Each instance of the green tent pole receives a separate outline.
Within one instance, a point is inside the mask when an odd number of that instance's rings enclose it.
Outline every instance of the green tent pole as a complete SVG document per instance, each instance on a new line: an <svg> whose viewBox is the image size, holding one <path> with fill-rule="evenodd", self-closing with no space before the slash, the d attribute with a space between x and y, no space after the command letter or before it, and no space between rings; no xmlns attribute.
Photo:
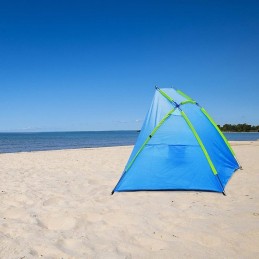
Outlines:
<svg viewBox="0 0 259 259"><path fill-rule="evenodd" d="M158 90L161 95L165 97L168 101L172 103L177 107L180 105L176 103L172 98L159 88L156 86L155 85L156 90Z"/></svg>
<svg viewBox="0 0 259 259"><path fill-rule="evenodd" d="M179 104L181 105L185 105L183 104L191 103L195 104L199 106L202 112L212 124L216 130L217 130L220 135L231 152L232 154L235 158L241 170L242 168L242 167L239 162L232 148L228 142L226 138L212 118L203 107L202 107L190 97L181 91L180 90L176 90L178 93L187 99L187 101L184 101Z"/></svg>
<svg viewBox="0 0 259 259"><path fill-rule="evenodd" d="M153 130L146 140L144 142L136 154L133 158L130 163L126 168L125 171L129 170L129 168L130 168L137 157L141 152L145 146L150 140L156 132L169 117L175 110L175 108L174 108L168 112L159 123Z"/></svg>
<svg viewBox="0 0 259 259"><path fill-rule="evenodd" d="M132 159L128 165L125 169L121 177L111 194L111 196L114 192L114 191L125 175L126 173L130 168L131 167L138 156L144 148L146 145L157 131L163 124L172 114L176 109L177 108L174 108L168 112L159 123L152 131L151 133L144 142L138 151Z"/></svg>
<svg viewBox="0 0 259 259"><path fill-rule="evenodd" d="M241 170L242 168L242 167L238 161L236 156L232 148L228 142L226 138L217 125L212 118L207 112L204 108L201 108L202 113L204 114L214 127L220 135L231 152L232 154L235 158L240 168Z"/></svg>
<svg viewBox="0 0 259 259"><path fill-rule="evenodd" d="M193 101L193 99L181 91L180 90L176 90L176 92L177 92L181 95L188 100Z"/></svg>
<svg viewBox="0 0 259 259"><path fill-rule="evenodd" d="M205 147L197 132L189 119L185 113L180 109L181 114L190 128L198 142L209 164L213 173L217 178L220 184L222 189L222 192L225 196L224 189L224 188L221 181L219 177L216 169Z"/></svg>

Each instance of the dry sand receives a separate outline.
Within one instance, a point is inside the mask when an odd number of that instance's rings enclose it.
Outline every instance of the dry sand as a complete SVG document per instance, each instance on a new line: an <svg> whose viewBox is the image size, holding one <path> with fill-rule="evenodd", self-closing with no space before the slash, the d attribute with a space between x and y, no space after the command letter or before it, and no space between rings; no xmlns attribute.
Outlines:
<svg viewBox="0 0 259 259"><path fill-rule="evenodd" d="M116 193L111 197L111 191L119 178L130 153L133 147L121 147L35 152L28 153L0 154L0 173L1 177L0 188L0 258L146 258L259 258L259 141L256 142L232 142L233 147L244 169L236 172L228 184L226 190L227 196L218 193L198 192L148 192Z"/></svg>

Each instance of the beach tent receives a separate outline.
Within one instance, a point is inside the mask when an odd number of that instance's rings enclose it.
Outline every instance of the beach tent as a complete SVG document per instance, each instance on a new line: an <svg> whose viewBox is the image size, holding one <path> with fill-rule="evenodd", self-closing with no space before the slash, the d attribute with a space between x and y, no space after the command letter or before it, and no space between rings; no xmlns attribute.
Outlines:
<svg viewBox="0 0 259 259"><path fill-rule="evenodd" d="M156 87L155 94L150 108L147 114L134 148L119 181L112 192L138 191L173 190L192 190L222 192L224 194L224 189L232 174L240 167L236 159L233 151L225 137L208 113L195 101L181 91L170 88L166 88L160 89Z"/></svg>

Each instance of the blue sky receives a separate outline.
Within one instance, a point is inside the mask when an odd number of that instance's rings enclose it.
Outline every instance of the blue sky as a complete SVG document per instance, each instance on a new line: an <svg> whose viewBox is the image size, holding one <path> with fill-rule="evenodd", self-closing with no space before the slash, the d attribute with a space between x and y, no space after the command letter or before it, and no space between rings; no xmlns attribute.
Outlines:
<svg viewBox="0 0 259 259"><path fill-rule="evenodd" d="M165 87L173 86L185 92L205 107L218 124L231 123L240 123L259 124L259 1L105 1L0 1L0 131L34 131L139 129L151 102L154 92L154 86Z"/></svg>

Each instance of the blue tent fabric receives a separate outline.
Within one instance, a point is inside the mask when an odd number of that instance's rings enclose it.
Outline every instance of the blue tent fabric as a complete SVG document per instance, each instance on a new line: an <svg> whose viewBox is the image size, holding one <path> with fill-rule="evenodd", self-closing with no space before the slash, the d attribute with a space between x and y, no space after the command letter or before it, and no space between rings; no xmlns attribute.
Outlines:
<svg viewBox="0 0 259 259"><path fill-rule="evenodd" d="M130 157L121 178L115 187L113 192L152 190L193 190L223 192L226 185L233 173L239 168L239 164L222 137L214 126L201 110L201 107L194 103L187 103L178 107L176 106L189 99L180 94L173 88L163 88L162 91L167 95L172 98L174 102L170 101L158 91L156 91L150 108L147 114L140 133ZM214 174L201 146L188 124L180 112L183 111L189 119L200 138L218 174ZM175 111L160 125L159 124L163 119L174 107ZM155 128L158 128L152 137L150 134Z"/></svg>

